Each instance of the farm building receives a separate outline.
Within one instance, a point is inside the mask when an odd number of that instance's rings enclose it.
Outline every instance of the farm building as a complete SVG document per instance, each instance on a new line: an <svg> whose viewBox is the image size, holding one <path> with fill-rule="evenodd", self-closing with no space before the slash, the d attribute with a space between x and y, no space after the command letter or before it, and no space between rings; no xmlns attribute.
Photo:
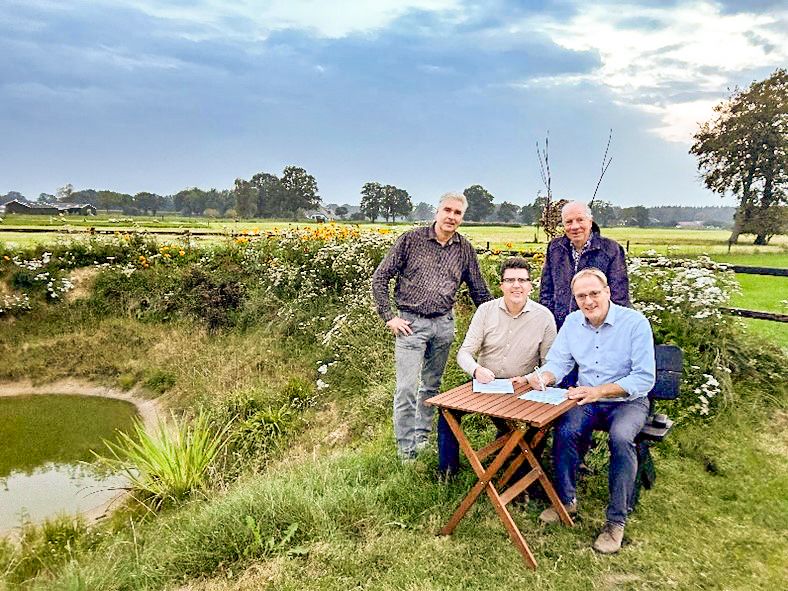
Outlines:
<svg viewBox="0 0 788 591"><path fill-rule="evenodd" d="M14 213L40 215L57 215L61 214L78 215L96 215L96 209L93 205L87 204L75 204L63 203L45 204L29 203L13 200L5 204L5 213L10 214Z"/></svg>

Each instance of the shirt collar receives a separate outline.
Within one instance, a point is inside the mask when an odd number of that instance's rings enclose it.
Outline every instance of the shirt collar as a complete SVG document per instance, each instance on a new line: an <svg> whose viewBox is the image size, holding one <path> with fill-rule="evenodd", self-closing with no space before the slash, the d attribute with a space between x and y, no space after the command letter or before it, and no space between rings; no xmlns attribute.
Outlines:
<svg viewBox="0 0 788 591"><path fill-rule="evenodd" d="M433 222L428 228L428 233L427 237L429 240L433 240L439 244L441 243L438 240L437 235L435 231L435 226L436 222ZM457 232L455 231L451 237L446 243L446 245L452 244L460 240Z"/></svg>
<svg viewBox="0 0 788 591"><path fill-rule="evenodd" d="M600 326L607 324L612 326L615 325L617 314L617 309L619 306L615 304L611 300L608 312L603 322ZM587 318L583 314L583 323L586 327L590 328L594 328L589 322Z"/></svg>
<svg viewBox="0 0 788 591"><path fill-rule="evenodd" d="M534 301L527 297L526 303L522 310L517 314L513 315L509 312L507 308L503 297L499 298L498 307L511 317L515 319L519 317L523 314L528 312L532 310L534 305Z"/></svg>

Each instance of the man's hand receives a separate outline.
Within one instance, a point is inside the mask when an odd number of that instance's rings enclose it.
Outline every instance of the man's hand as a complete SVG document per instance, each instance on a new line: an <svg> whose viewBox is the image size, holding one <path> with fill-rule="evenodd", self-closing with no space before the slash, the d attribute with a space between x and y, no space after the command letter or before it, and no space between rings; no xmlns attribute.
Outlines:
<svg viewBox="0 0 788 591"><path fill-rule="evenodd" d="M495 376L492 371L482 366L478 366L474 372L474 376L477 381L484 384L488 383L494 380Z"/></svg>
<svg viewBox="0 0 788 591"><path fill-rule="evenodd" d="M587 386L580 386L578 387L571 387L568 389L567 398L571 400L578 400L577 404L580 406L586 404L594 402L603 398L608 397L599 386L595 387Z"/></svg>
<svg viewBox="0 0 788 591"><path fill-rule="evenodd" d="M536 372L531 373L524 377L533 390L543 390L542 385ZM545 387L549 386L555 382L555 376L551 372L547 371L542 371L541 374L543 383Z"/></svg>
<svg viewBox="0 0 788 591"><path fill-rule="evenodd" d="M404 319L398 316L395 316L390 320L386 322L387 326L396 337L400 334L405 335L411 335L414 333L410 327L411 322Z"/></svg>
<svg viewBox="0 0 788 591"><path fill-rule="evenodd" d="M527 376L516 376L512 378L511 379L513 385L517 386L528 383L528 379Z"/></svg>

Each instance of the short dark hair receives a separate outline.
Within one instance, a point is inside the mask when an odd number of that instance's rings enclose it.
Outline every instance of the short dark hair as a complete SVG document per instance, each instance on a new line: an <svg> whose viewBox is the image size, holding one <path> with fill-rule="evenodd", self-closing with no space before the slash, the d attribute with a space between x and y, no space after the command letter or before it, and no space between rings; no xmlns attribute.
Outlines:
<svg viewBox="0 0 788 591"><path fill-rule="evenodd" d="M509 257L502 262L500 268L500 277L503 281L505 271L508 269L523 269L527 271L530 280L531 275L530 266L528 262L525 258L521 257Z"/></svg>

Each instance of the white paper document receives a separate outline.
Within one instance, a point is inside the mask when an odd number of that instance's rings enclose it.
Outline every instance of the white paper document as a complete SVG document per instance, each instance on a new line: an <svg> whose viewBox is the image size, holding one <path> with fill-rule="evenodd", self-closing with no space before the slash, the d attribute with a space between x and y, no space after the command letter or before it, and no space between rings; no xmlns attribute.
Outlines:
<svg viewBox="0 0 788 591"><path fill-rule="evenodd" d="M567 390L559 388L549 387L544 390L545 391L533 390L519 396L520 399L556 405L560 404L567 399Z"/></svg>
<svg viewBox="0 0 788 591"><path fill-rule="evenodd" d="M511 394L513 394L514 390L512 382L508 379L499 378L487 383L482 383L475 379L473 379L473 392L480 393Z"/></svg>

